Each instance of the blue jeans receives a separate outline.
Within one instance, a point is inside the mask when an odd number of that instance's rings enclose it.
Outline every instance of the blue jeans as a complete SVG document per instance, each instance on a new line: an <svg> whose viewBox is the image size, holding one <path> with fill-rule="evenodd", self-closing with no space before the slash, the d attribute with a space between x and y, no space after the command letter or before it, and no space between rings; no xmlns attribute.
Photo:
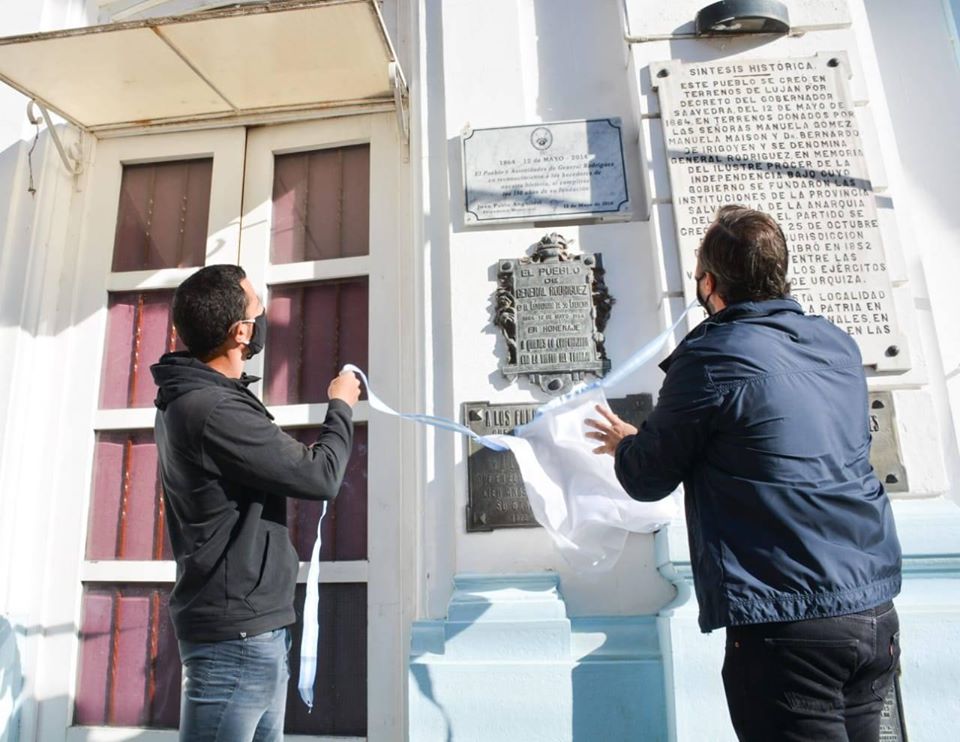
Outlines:
<svg viewBox="0 0 960 742"><path fill-rule="evenodd" d="M731 720L741 742L878 742L882 702L893 681L900 659L898 615L891 602L862 612L836 617L728 628L723 677Z"/></svg>
<svg viewBox="0 0 960 742"><path fill-rule="evenodd" d="M198 643L180 640L179 647L183 670L180 728L180 742L282 742L289 666L288 657L291 641L289 629L283 628L253 636L223 641Z"/></svg>

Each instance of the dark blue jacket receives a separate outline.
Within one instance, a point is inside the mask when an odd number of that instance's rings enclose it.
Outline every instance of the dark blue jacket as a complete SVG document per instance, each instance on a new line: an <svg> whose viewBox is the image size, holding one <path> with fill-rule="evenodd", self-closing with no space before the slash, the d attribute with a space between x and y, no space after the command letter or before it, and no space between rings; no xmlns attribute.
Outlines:
<svg viewBox="0 0 960 742"><path fill-rule="evenodd" d="M625 437L616 451L616 473L625 490L638 500L653 501L665 497L683 481L693 572L703 631L733 625L796 620L856 612L884 602L900 592L901 554L889 501L869 462L868 395L859 350L852 338L820 316L807 316L793 299L732 304L692 330L661 367L667 372L657 405L636 436Z"/></svg>

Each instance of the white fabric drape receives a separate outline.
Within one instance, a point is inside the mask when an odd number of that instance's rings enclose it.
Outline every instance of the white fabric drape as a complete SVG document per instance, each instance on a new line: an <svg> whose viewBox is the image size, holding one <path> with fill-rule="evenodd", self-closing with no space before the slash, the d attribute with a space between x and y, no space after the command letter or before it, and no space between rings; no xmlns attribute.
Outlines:
<svg viewBox="0 0 960 742"><path fill-rule="evenodd" d="M512 451L519 466L533 514L552 540L560 554L577 572L612 568L622 551L629 533L650 533L668 522L676 511L673 497L653 503L639 503L628 496L616 480L612 457L593 454L596 443L586 437L585 419L598 417L595 405L608 406L604 389L628 376L657 355L695 303L691 303L673 325L638 350L613 373L588 385L582 385L542 406L533 420L508 435L481 436L454 420L418 413L399 413L381 400L371 388L364 371L349 363L342 370L357 373L366 388L369 406L377 412L463 434L494 451ZM298 687L303 701L312 709L318 639L318 587L321 516L309 569Z"/></svg>

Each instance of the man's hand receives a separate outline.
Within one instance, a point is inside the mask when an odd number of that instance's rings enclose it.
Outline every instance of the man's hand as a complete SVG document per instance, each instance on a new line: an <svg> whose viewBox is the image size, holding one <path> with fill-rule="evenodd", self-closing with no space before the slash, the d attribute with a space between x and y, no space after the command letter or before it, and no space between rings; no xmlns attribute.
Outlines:
<svg viewBox="0 0 960 742"><path fill-rule="evenodd" d="M586 426L594 429L598 432L589 432L584 435L589 438L599 441L603 444L594 449L593 453L614 455L618 445L623 438L638 433L637 428L624 421L608 409L600 405L596 405L595 409L605 420L587 419L585 422Z"/></svg>
<svg viewBox="0 0 960 742"><path fill-rule="evenodd" d="M339 399L345 402L352 407L355 405L359 398L361 387L359 379L353 371L344 371L331 381L328 387L328 396L330 400Z"/></svg>

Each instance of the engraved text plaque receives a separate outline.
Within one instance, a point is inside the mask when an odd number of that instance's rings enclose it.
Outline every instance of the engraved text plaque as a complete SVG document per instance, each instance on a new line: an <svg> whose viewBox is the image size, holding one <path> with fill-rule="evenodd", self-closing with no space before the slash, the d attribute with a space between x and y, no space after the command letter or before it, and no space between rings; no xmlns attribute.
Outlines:
<svg viewBox="0 0 960 742"><path fill-rule="evenodd" d="M658 89L682 268L690 280L696 267L695 249L720 205L741 204L772 214L784 229L791 257L792 293L809 312L826 316L857 339L865 363L886 371L908 368L905 341L898 322L873 189L868 173L859 126L848 86L848 64L842 52L805 58L696 63L664 62L651 65L652 81ZM684 282L688 300L693 298L693 280Z"/></svg>

